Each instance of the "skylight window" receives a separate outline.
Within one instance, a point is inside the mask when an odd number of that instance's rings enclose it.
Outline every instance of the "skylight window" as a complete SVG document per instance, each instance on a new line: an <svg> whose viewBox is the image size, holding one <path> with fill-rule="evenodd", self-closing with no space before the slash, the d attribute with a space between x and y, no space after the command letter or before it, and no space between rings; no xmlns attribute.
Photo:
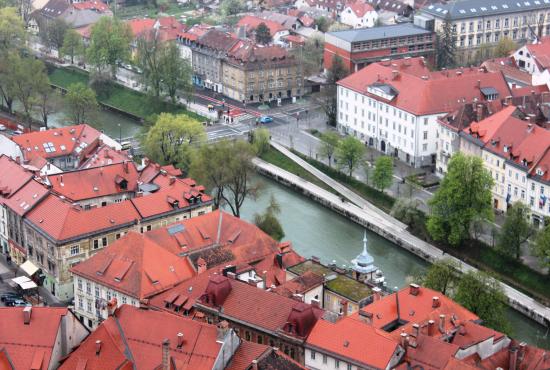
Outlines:
<svg viewBox="0 0 550 370"><path fill-rule="evenodd" d="M461 9L460 8L459 13L464 14L467 12L463 9Z"/></svg>
<svg viewBox="0 0 550 370"><path fill-rule="evenodd" d="M492 10L497 10L498 9L497 6L493 5L491 7Z"/></svg>
<svg viewBox="0 0 550 370"><path fill-rule="evenodd" d="M508 5L506 4L502 4L502 8L507 9L508 9Z"/></svg>
<svg viewBox="0 0 550 370"><path fill-rule="evenodd" d="M524 3L526 6L530 6L530 3L526 1Z"/></svg>
<svg viewBox="0 0 550 370"><path fill-rule="evenodd" d="M521 4L519 2L515 4L518 5L516 6L521 7Z"/></svg>
<svg viewBox="0 0 550 370"><path fill-rule="evenodd" d="M50 142L46 143L43 143L44 151L47 153L51 153L56 151L54 144Z"/></svg>
<svg viewBox="0 0 550 370"><path fill-rule="evenodd" d="M469 10L473 13L476 13L478 11L474 8L472 8Z"/></svg>
<svg viewBox="0 0 550 370"><path fill-rule="evenodd" d="M63 151L65 151L66 150L66 146L64 145L60 145L60 149Z"/></svg>
<svg viewBox="0 0 550 370"><path fill-rule="evenodd" d="M487 8L485 7L481 7L479 8L483 11L487 11Z"/></svg>
<svg viewBox="0 0 550 370"><path fill-rule="evenodd" d="M540 5L540 1L537 0L533 2L537 5Z"/></svg>

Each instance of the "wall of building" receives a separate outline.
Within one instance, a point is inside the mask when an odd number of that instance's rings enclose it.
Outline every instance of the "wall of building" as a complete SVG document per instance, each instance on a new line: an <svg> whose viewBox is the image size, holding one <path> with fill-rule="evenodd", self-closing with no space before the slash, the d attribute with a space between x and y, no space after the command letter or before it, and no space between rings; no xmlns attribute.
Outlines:
<svg viewBox="0 0 550 370"><path fill-rule="evenodd" d="M347 370L359 370L364 368L362 367L360 368L350 363L345 361L340 358L337 358L327 353L320 352L306 347L305 352L305 364L306 368L310 369L327 370L342 369Z"/></svg>
<svg viewBox="0 0 550 370"><path fill-rule="evenodd" d="M67 355L86 338L89 333L75 316L70 311L64 316L62 317L60 323L53 349L48 369L52 370L58 368L60 360Z"/></svg>
<svg viewBox="0 0 550 370"><path fill-rule="evenodd" d="M340 15L340 22L344 24L348 25L354 28L359 28L374 27L378 19L378 15L376 11L369 11L365 13L362 17L358 17L354 11L350 7L346 7Z"/></svg>

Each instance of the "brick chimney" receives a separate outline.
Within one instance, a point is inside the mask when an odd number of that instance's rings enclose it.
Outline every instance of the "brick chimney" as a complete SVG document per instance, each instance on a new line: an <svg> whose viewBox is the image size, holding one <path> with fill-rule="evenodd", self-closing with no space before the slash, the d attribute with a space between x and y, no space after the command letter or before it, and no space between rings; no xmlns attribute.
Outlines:
<svg viewBox="0 0 550 370"><path fill-rule="evenodd" d="M347 300L344 300L340 303L342 304L343 316L346 317L348 313L348 309L349 303Z"/></svg>
<svg viewBox="0 0 550 370"><path fill-rule="evenodd" d="M169 185L173 185L175 182L175 178L174 176L170 176L169 181Z"/></svg>
<svg viewBox="0 0 550 370"><path fill-rule="evenodd" d="M509 370L516 370L517 368L518 349L514 346L510 346L509 349Z"/></svg>
<svg viewBox="0 0 550 370"><path fill-rule="evenodd" d="M223 320L217 324L217 336L216 340L219 342L223 342L227 333L229 330L229 324L227 321Z"/></svg>
<svg viewBox="0 0 550 370"><path fill-rule="evenodd" d="M29 325L31 321L32 310L32 306L28 306L23 309L23 315L24 323L25 325Z"/></svg>
<svg viewBox="0 0 550 370"><path fill-rule="evenodd" d="M207 264L205 260L201 257L197 260L198 271L197 271L199 275L207 270Z"/></svg>
<svg viewBox="0 0 550 370"><path fill-rule="evenodd" d="M408 335L404 332L403 331L400 335L400 341L401 345L405 350L407 349L408 341Z"/></svg>
<svg viewBox="0 0 550 370"><path fill-rule="evenodd" d="M252 370L258 370L258 361L259 360L256 359L252 360Z"/></svg>
<svg viewBox="0 0 550 370"><path fill-rule="evenodd" d="M435 321L433 320L429 320L428 323L428 336L433 336L434 334L435 325Z"/></svg>
<svg viewBox="0 0 550 370"><path fill-rule="evenodd" d="M445 333L445 315L443 314L442 313L439 317L439 330L442 334Z"/></svg>
<svg viewBox="0 0 550 370"><path fill-rule="evenodd" d="M420 333L420 325L416 323L412 325L412 336L415 336L413 337L418 338Z"/></svg>
<svg viewBox="0 0 550 370"><path fill-rule="evenodd" d="M483 119L483 106L482 104L478 104L476 107L476 121L479 122Z"/></svg>
<svg viewBox="0 0 550 370"><path fill-rule="evenodd" d="M101 349L101 344L102 344L101 340L96 340L95 345L95 349L97 357L100 353Z"/></svg>
<svg viewBox="0 0 550 370"><path fill-rule="evenodd" d="M379 301L381 298L381 288L377 287L373 287L375 288L372 288L373 296L373 302Z"/></svg>
<svg viewBox="0 0 550 370"><path fill-rule="evenodd" d="M177 335L177 348L182 348L184 341L184 334L180 332Z"/></svg>
<svg viewBox="0 0 550 370"><path fill-rule="evenodd" d="M435 296L432 299L432 308L438 308L440 306L440 302L439 297Z"/></svg>
<svg viewBox="0 0 550 370"><path fill-rule="evenodd" d="M164 370L170 370L170 360L169 362L170 354L170 343L169 339L164 339L162 343L162 360L161 369Z"/></svg>
<svg viewBox="0 0 550 370"><path fill-rule="evenodd" d="M419 292L419 285L415 284L410 284L409 287L409 294L415 296L417 296Z"/></svg>
<svg viewBox="0 0 550 370"><path fill-rule="evenodd" d="M525 352L527 344L525 342L521 342L519 345L518 354L518 359L520 362L524 359L525 355Z"/></svg>

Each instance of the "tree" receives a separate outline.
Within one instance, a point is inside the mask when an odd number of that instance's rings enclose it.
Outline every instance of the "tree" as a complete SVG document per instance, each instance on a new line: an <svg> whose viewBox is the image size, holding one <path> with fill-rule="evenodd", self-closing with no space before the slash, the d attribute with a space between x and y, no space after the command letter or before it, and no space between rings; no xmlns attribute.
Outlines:
<svg viewBox="0 0 550 370"><path fill-rule="evenodd" d="M318 36L314 36L307 39L304 45L296 47L290 50L291 55L295 57L302 69L304 77L305 76L317 75L322 70L323 60L323 50L324 40Z"/></svg>
<svg viewBox="0 0 550 370"><path fill-rule="evenodd" d="M37 93L36 102L36 108L41 119L43 123L44 127L48 128L48 119L51 114L56 112L60 107L62 103L60 95L57 91L50 86L46 85L41 87Z"/></svg>
<svg viewBox="0 0 550 370"><path fill-rule="evenodd" d="M324 33L328 31L331 24L331 20L330 22L326 17L321 16L321 17L315 19L315 24L318 30Z"/></svg>
<svg viewBox="0 0 550 370"><path fill-rule="evenodd" d="M425 229L425 219L424 215L422 211L418 209L419 203L418 199L403 198L399 198L394 204L392 208L390 213L393 217L406 224L414 233L418 235L420 233L423 238L427 237Z"/></svg>
<svg viewBox="0 0 550 370"><path fill-rule="evenodd" d="M74 58L84 55L84 46L83 41L81 35L74 30L69 28L65 34L62 47L60 50L60 55L70 57L71 64L74 64Z"/></svg>
<svg viewBox="0 0 550 370"><path fill-rule="evenodd" d="M246 6L242 0L223 0L220 5L220 10L222 15L228 17L226 16L236 15L246 10Z"/></svg>
<svg viewBox="0 0 550 370"><path fill-rule="evenodd" d="M430 266L423 278L421 284L426 287L440 292L445 295L451 295L455 290L460 280L459 267L457 263L450 259L443 259L435 262Z"/></svg>
<svg viewBox="0 0 550 370"><path fill-rule="evenodd" d="M257 43L265 45L269 44L273 41L272 40L271 32L268 26L263 22L261 22L257 27L255 31L255 38Z"/></svg>
<svg viewBox="0 0 550 370"><path fill-rule="evenodd" d="M67 109L68 118L75 124L85 123L98 109L98 105L95 92L93 90L82 83L77 83L69 85L68 90L65 98L65 102Z"/></svg>
<svg viewBox="0 0 550 370"><path fill-rule="evenodd" d="M39 31L39 35L44 45L51 49L60 50L62 46L64 41L65 35L69 28L69 26L64 20L59 18L56 18L52 20L43 20L40 25Z"/></svg>
<svg viewBox="0 0 550 370"><path fill-rule="evenodd" d="M6 55L0 56L0 92L2 96L2 105L6 107L7 111L11 114L13 110L13 103L15 99L13 89L13 80L15 75L15 71L17 67L20 60L20 55L16 52L12 51L12 52Z"/></svg>
<svg viewBox="0 0 550 370"><path fill-rule="evenodd" d="M26 37L25 25L17 13L16 8L0 8L0 57L7 56L10 52L24 48Z"/></svg>
<svg viewBox="0 0 550 370"><path fill-rule="evenodd" d="M491 199L492 200L491 190L493 185L493 180L489 172L485 169L481 158L457 153L450 160L447 174L443 179L439 188L429 203L431 211L427 224L427 228L432 238L457 246L470 237L470 229L473 221L477 219L493 219Z"/></svg>
<svg viewBox="0 0 550 370"><path fill-rule="evenodd" d="M10 89L13 93L13 95L22 105L25 115L25 119L29 126L30 127L32 111L37 101L39 91L42 91L49 86L49 80L45 70L45 66L43 62L37 59L31 57L19 58L21 57L16 57L13 62L16 63L13 70L13 74L11 80L11 85Z"/></svg>
<svg viewBox="0 0 550 370"><path fill-rule="evenodd" d="M142 71L142 82L147 88L151 89L153 95L158 98L161 92L161 82L163 78L161 68L161 56L163 44L160 38L160 33L155 29L141 35L137 38L137 48L136 59L137 65Z"/></svg>
<svg viewBox="0 0 550 370"><path fill-rule="evenodd" d="M437 32L436 37L436 62L438 69L447 68L453 67L455 65L456 43L456 31L453 27L452 21L449 12L444 19L441 30Z"/></svg>
<svg viewBox="0 0 550 370"><path fill-rule="evenodd" d="M543 230L538 233L534 243L532 247L535 254L538 257L540 262L543 267L550 267L550 224L547 223Z"/></svg>
<svg viewBox="0 0 550 370"><path fill-rule="evenodd" d="M260 156L265 153L270 149L270 133L268 129L264 128L260 128L252 131L252 144L254 145L256 156Z"/></svg>
<svg viewBox="0 0 550 370"><path fill-rule="evenodd" d="M176 104L176 99L178 91L183 92L189 98L193 91L192 80L192 68L188 60L180 58L179 50L176 44L171 42L165 45L162 49L160 57L160 69L162 78L161 83L161 87L171 99L172 103Z"/></svg>
<svg viewBox="0 0 550 370"><path fill-rule="evenodd" d="M352 176L353 172L357 165L361 160L365 152L365 148L362 142L356 138L352 136L348 136L340 141L336 150L336 155L338 159L339 165L342 167L346 167L349 173L349 176Z"/></svg>
<svg viewBox="0 0 550 370"><path fill-rule="evenodd" d="M505 333L510 334L511 328L508 321L505 316L506 303L506 297L499 282L483 272L477 271L469 271L461 276L456 288L456 292L454 295L454 300L464 307L477 315L483 320L483 324L491 328Z"/></svg>
<svg viewBox="0 0 550 370"><path fill-rule="evenodd" d="M240 210L244 201L248 198L256 199L260 189L259 185L251 181L251 175L254 171L251 160L255 156L253 145L245 141L239 140L230 141L223 140L214 144L202 146L195 154L191 163L190 174L198 181L208 187L213 195L215 206L219 207L222 201L229 206L232 212L236 217L240 217Z"/></svg>
<svg viewBox="0 0 550 370"><path fill-rule="evenodd" d="M279 241L285 236L282 226L277 217L280 212L280 207L276 200L273 194L270 199L270 203L263 214L254 214L254 222L259 228L270 236L275 240Z"/></svg>
<svg viewBox="0 0 550 370"><path fill-rule="evenodd" d="M381 156L376 159L372 180L374 187L382 191L389 187L393 182L393 159L388 156Z"/></svg>
<svg viewBox="0 0 550 370"><path fill-rule="evenodd" d="M165 113L161 113L158 117L154 126L148 132L144 142L144 150L147 156L154 161L164 164L171 164L180 166L187 169L191 160L191 151L192 147L202 144L206 139L206 134L203 125L198 121L182 114L176 115Z"/></svg>
<svg viewBox="0 0 550 370"><path fill-rule="evenodd" d="M333 55L331 66L328 70L327 75L327 82L318 98L319 103L327 116L328 124L332 126L336 126L337 110L337 87L336 82L343 78L347 75L347 71L344 65L342 58L336 55Z"/></svg>
<svg viewBox="0 0 550 370"><path fill-rule="evenodd" d="M330 168L331 166L332 159L339 144L340 138L339 134L333 131L327 131L322 133L320 137L321 141L319 150L319 154L322 156L327 157L329 166Z"/></svg>
<svg viewBox="0 0 550 370"><path fill-rule="evenodd" d="M528 239L532 235L533 231L529 222L529 207L520 202L516 202L507 211L505 221L503 225L498 239L497 248L505 254L519 260L521 252L521 247Z"/></svg>
<svg viewBox="0 0 550 370"><path fill-rule="evenodd" d="M504 57L508 57L512 51L515 51L518 47L516 43L511 39L507 37L504 37L500 39L493 52L493 57L498 58Z"/></svg>
<svg viewBox="0 0 550 370"><path fill-rule="evenodd" d="M99 21L92 26L89 47L88 45L87 52L88 61L95 66L101 74L106 68L110 68L111 78L115 77L116 73L117 63L128 59L130 55L130 43L133 37L129 25L125 23L117 18L107 17L101 17Z"/></svg>

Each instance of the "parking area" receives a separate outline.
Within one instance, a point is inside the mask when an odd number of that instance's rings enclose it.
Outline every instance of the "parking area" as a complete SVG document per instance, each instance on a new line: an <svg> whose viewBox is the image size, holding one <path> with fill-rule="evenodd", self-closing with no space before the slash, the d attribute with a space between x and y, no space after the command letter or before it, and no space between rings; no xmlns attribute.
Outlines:
<svg viewBox="0 0 550 370"><path fill-rule="evenodd" d="M5 255L0 254L0 307L12 306L39 305L45 305L44 298L40 294L40 289L26 277L22 271L13 264L8 263ZM22 290L21 286L27 288L26 290Z"/></svg>

